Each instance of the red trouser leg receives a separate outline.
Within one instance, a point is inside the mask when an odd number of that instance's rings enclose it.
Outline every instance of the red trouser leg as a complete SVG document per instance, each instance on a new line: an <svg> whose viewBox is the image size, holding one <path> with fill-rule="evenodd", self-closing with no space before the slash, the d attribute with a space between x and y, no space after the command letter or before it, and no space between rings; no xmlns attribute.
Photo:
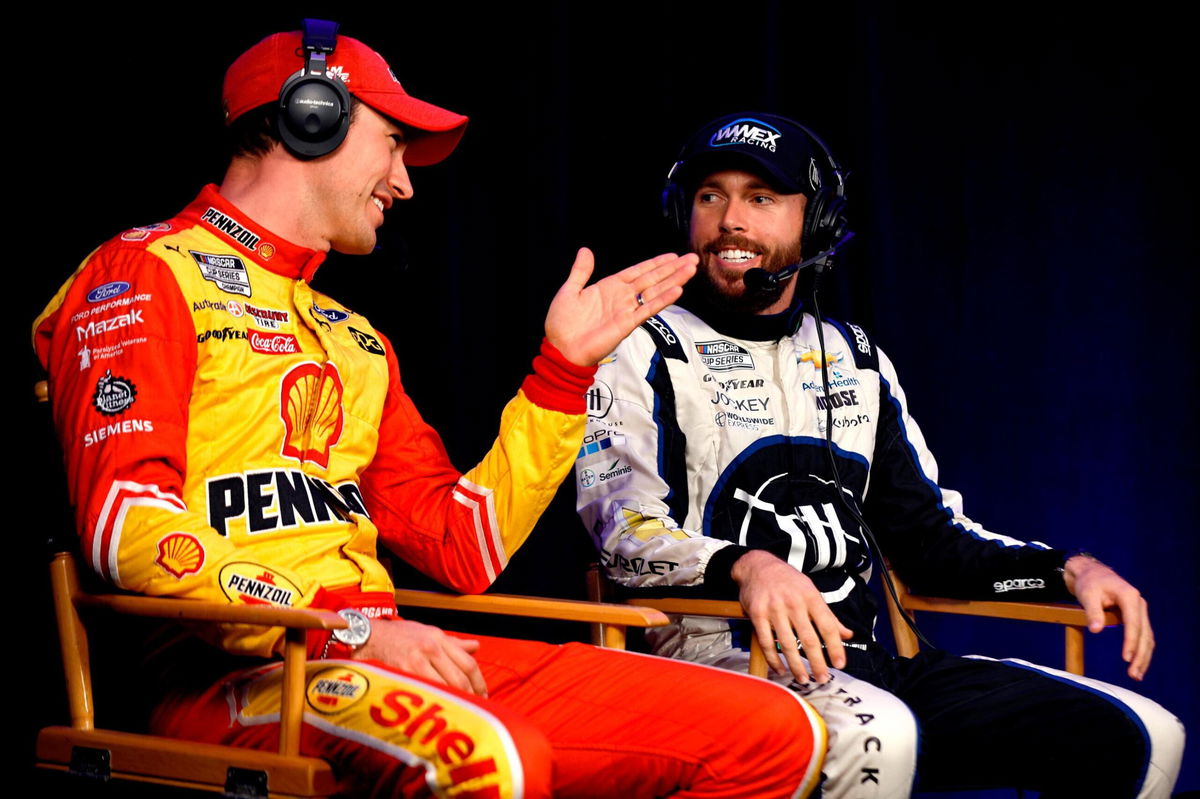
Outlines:
<svg viewBox="0 0 1200 799"><path fill-rule="evenodd" d="M331 761L342 789L354 794L384 797L442 796L457 799L512 799L550 797L550 749L544 736L531 724L505 707L409 676L374 663L336 660L307 663L306 705L301 740L301 753ZM279 684L283 674L279 663L232 674L200 695L171 696L157 707L152 725L157 733L174 737L267 750L278 747Z"/></svg>
<svg viewBox="0 0 1200 799"><path fill-rule="evenodd" d="M368 662L320 661L309 664L302 752L329 760L348 791L379 796L421 796L428 792L457 799L498 799L502 797L667 796L720 798L805 796L816 784L825 747L825 730L818 716L793 693L771 683L702 666L573 644L560 646L479 636L481 646L476 656L489 689L489 699L471 697ZM278 746L278 685L281 669L275 665L233 674L199 696L168 698L156 710L155 731L177 737L265 749Z"/></svg>
<svg viewBox="0 0 1200 799"><path fill-rule="evenodd" d="M652 796L705 797L778 797L807 795L817 784L825 748L825 727L815 712L792 692L769 682L703 666L577 644L550 647L540 643L480 637L482 644L475 656L488 683L491 700L523 715L546 736L552 749L555 796L633 797Z"/></svg>

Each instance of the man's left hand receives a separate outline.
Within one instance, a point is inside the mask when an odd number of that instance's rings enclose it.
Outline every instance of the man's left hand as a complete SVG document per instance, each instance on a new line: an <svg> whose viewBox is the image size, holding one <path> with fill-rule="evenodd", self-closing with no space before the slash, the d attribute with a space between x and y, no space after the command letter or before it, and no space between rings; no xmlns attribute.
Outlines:
<svg viewBox="0 0 1200 799"><path fill-rule="evenodd" d="M1154 647L1154 638L1148 615L1148 604L1137 589L1104 564L1087 555L1077 555L1068 559L1064 566L1063 574L1067 589L1074 595L1087 614L1089 630L1095 634L1104 628L1103 609L1116 607L1120 609L1125 632L1122 657L1129 664L1128 675L1135 680L1142 680L1149 665Z"/></svg>
<svg viewBox="0 0 1200 799"><path fill-rule="evenodd" d="M588 248L580 248L570 275L551 303L545 322L546 339L570 361L581 366L593 366L613 351L620 342L650 317L676 300L682 292L682 285L695 273L698 257L693 254L684 255L664 254L638 264L587 287L587 282L594 268L594 257Z"/></svg>

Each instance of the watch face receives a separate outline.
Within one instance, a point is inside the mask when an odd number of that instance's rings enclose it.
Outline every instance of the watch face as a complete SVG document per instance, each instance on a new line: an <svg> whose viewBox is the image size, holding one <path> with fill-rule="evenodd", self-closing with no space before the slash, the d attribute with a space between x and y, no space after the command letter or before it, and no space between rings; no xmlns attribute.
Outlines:
<svg viewBox="0 0 1200 799"><path fill-rule="evenodd" d="M347 621L349 626L343 630L334 630L333 637L338 641L350 647L359 648L365 645L370 638L371 628L369 619L359 611L352 609L344 609L337 612L341 617Z"/></svg>

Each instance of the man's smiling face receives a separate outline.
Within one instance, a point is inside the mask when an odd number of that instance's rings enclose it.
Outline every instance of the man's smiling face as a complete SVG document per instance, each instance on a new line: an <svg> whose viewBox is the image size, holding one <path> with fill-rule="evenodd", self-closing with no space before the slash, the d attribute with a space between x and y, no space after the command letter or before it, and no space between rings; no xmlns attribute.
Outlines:
<svg viewBox="0 0 1200 799"><path fill-rule="evenodd" d="M773 188L760 176L740 170L724 170L708 175L694 193L689 231L691 248L700 255L700 270L708 285L712 302L726 309L756 313L779 313L790 307L795 288L795 281L787 281L775 290L764 292L747 292L743 279L745 272L753 268L760 268L773 273L801 260L801 243L806 197L802 194L785 194Z"/></svg>

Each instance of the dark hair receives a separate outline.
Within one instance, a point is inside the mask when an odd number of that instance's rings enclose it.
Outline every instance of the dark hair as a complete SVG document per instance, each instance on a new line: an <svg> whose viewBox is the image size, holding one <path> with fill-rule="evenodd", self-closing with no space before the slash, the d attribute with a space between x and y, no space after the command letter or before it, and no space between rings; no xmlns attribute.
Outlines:
<svg viewBox="0 0 1200 799"><path fill-rule="evenodd" d="M278 114L275 101L252 109L244 113L226 128L226 149L230 160L239 157L257 158L266 155L276 144L283 144L278 131ZM357 98L351 96L349 117L352 124L360 102Z"/></svg>

